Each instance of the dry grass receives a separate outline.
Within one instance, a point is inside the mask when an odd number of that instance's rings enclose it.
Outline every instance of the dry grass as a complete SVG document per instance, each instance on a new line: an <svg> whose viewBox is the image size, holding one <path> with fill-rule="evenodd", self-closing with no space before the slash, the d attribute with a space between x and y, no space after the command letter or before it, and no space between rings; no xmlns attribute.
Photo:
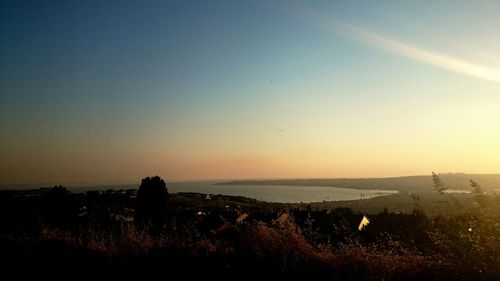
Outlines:
<svg viewBox="0 0 500 281"><path fill-rule="evenodd" d="M310 269L324 272L343 280L386 280L405 279L429 273L431 268L439 265L434 264L427 258L412 250L408 249L393 241L388 241L382 245L376 244L364 245L355 241L350 241L349 243L335 246L319 245L312 245L303 237L301 230L291 221L279 227L272 227L262 223L252 226L247 233L243 242L252 254L263 260L272 261L281 271L286 272L301 266L304 270Z"/></svg>
<svg viewBox="0 0 500 281"><path fill-rule="evenodd" d="M125 225L115 232L103 232L90 229L77 233L73 233L46 227L42 230L41 239L61 241L73 247L87 249L103 257L122 260L127 257L147 263L151 256L159 257L160 262L167 257L175 260L180 255L184 260L215 264L223 271L229 271L228 276L238 277L241 272L246 272L248 279L257 268L275 279L289 279L302 280L310 278L319 279L352 280L394 280L445 279L451 276L466 276L465 271L475 272L470 268L458 268L468 266L462 262L474 257L470 255L460 256L450 248L462 243L434 232L429 234L436 243L436 254L424 256L416 250L402 245L390 237L368 244L362 243L357 239L352 239L345 243L336 245L319 245L307 240L300 228L290 219L284 224L276 225L259 222L241 227L235 239L226 239L216 236L205 236L196 234L190 229L178 232L156 236L150 235L146 230L139 230L132 225ZM482 264L469 260L471 266L484 271ZM469 249L472 254L478 255L486 253ZM469 234L464 241L469 242L473 237ZM451 255L438 254L443 251Z"/></svg>
<svg viewBox="0 0 500 281"><path fill-rule="evenodd" d="M85 248L98 253L109 256L120 256L126 254L146 254L153 249L163 248L167 245L169 241L167 236L154 236L150 235L144 230L138 230L134 225L125 225L116 233L105 231L99 231L92 228L77 234L69 231L60 230L55 228L43 227L41 233L41 240L51 240L62 241L69 245L74 247Z"/></svg>

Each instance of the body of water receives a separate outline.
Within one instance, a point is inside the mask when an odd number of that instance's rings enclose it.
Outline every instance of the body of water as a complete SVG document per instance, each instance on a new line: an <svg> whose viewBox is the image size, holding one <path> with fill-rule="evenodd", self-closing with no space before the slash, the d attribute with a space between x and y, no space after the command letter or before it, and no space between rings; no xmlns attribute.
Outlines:
<svg viewBox="0 0 500 281"><path fill-rule="evenodd" d="M362 198L370 198L398 193L398 191L392 190L362 190L350 188L346 188L323 186L297 186L275 185L215 185L216 182L179 182L167 184L169 192L193 192L209 194L218 194L238 196L242 196L268 202L293 203L298 203L302 202L307 203L311 202L334 201L339 201L354 200Z"/></svg>
<svg viewBox="0 0 500 281"><path fill-rule="evenodd" d="M399 193L395 190L360 189L326 186L301 186L279 185L215 185L222 181L202 181L198 182L167 182L168 191L172 193L185 192L193 192L206 194L240 196L246 197L268 202L291 203L304 203L328 201L342 201L373 198L374 197L389 195ZM71 192L85 192L91 190L103 190L112 189L116 190L125 189L139 189L140 182L132 184L128 183L124 184L107 184L97 185L93 184L83 185L65 185ZM24 190L36 188L40 188L42 186L35 186L25 185L27 186L5 187L0 187L0 190L5 189L11 189ZM44 187L52 187L50 184Z"/></svg>

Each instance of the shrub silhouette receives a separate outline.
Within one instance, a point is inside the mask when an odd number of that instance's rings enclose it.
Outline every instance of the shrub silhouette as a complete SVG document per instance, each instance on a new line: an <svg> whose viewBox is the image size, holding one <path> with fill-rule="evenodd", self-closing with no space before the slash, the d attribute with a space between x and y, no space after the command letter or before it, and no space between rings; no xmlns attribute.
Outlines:
<svg viewBox="0 0 500 281"><path fill-rule="evenodd" d="M152 232L159 233L167 218L168 194L165 181L158 176L148 177L142 179L137 196L135 212L135 219L138 225L142 227L148 227Z"/></svg>

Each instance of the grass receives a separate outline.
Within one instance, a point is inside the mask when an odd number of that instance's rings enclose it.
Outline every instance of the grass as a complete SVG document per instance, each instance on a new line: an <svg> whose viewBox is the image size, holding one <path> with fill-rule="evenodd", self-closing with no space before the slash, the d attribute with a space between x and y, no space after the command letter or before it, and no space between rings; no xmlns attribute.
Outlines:
<svg viewBox="0 0 500 281"><path fill-rule="evenodd" d="M0 251L1 257L9 260L3 264L24 264L28 266L40 265L50 268L56 264L60 269L70 264L85 268L93 268L97 266L111 266L124 270L145 268L161 270L165 276L181 276L188 278L234 280L486 280L500 280L500 225L495 206L498 202L498 197L486 197L477 183L471 182L475 192L467 200L455 198L449 194L440 191L446 186L436 175L436 188L444 202L433 212L428 211L426 198L414 197L414 214L398 214L385 211L377 215L369 215L372 221L362 233L356 230L359 215L347 209L329 211L321 210L288 209L289 219L279 222L275 220L280 211L269 206L259 209L260 203L253 205L249 202L236 202L254 207L244 210L252 215L242 224L235 224L221 233L212 233L212 227L218 228L220 216L230 217L236 205L218 207L219 203L196 201L196 208L189 207L187 201L180 196L171 198L172 213L177 219L171 221L159 233L138 227L132 222L119 222L111 220L106 216L89 216L89 220L75 222L66 227L58 227L49 223L42 223L40 230L23 235L6 232L0 236ZM193 216L200 208L211 214L204 219ZM129 201L111 201L118 211L123 202L129 207ZM454 212L458 208L465 209L460 212ZM107 208L98 208L99 213Z"/></svg>

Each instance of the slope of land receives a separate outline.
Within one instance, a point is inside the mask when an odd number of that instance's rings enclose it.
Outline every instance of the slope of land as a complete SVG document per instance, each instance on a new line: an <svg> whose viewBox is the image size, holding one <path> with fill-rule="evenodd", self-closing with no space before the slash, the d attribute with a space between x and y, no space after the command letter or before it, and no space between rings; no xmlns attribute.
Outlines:
<svg viewBox="0 0 500 281"><path fill-rule="evenodd" d="M411 192L416 193L429 192L433 191L433 187L432 178L428 175L423 175L419 176L411 176L384 178L346 178L324 179L289 179L267 180L240 180L216 183L220 185L280 185L303 186L325 186L349 188L362 189L397 190L403 193ZM453 189L466 190L472 190L469 184L469 180L473 180L481 184L481 187L486 190L492 190L500 188L500 174L475 174L452 173L448 174L439 174L442 180Z"/></svg>

